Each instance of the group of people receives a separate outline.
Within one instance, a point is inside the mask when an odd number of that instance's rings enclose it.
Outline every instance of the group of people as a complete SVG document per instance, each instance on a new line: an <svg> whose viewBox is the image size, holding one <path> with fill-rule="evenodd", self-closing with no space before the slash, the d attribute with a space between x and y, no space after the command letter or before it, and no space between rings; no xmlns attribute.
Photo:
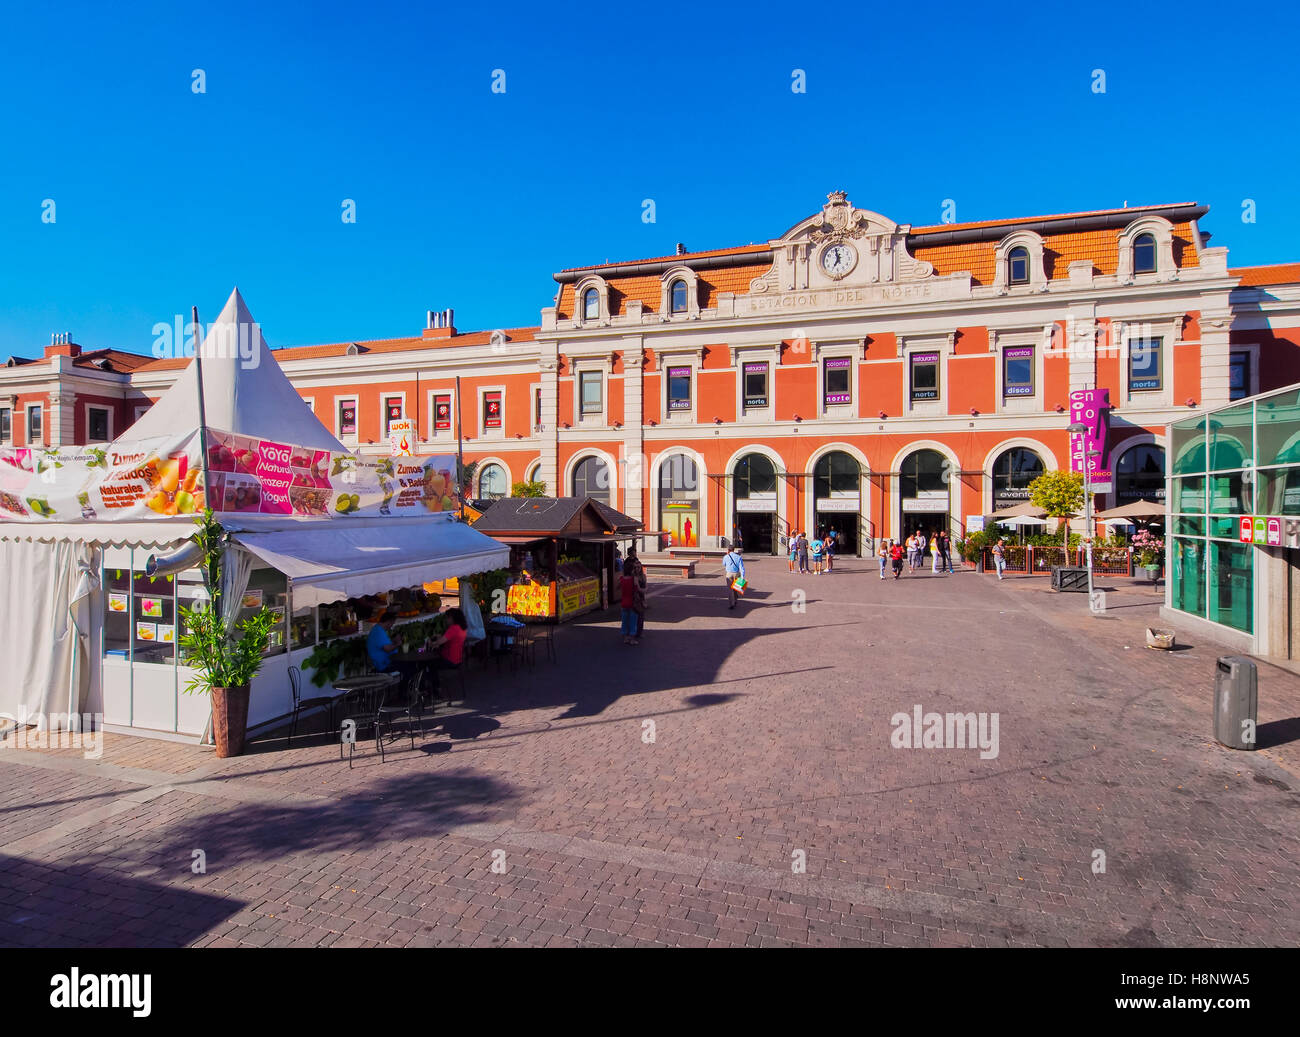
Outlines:
<svg viewBox="0 0 1300 1037"><path fill-rule="evenodd" d="M445 632L437 638L428 639L421 649L423 653L432 653L436 648L437 654L418 661L396 659L399 649L390 636L397 614L396 610L388 609L379 614L366 639L367 654L373 669L378 673L395 672L406 678L423 669L427 672L434 698L441 697L440 676L443 671L459 669L463 662L468 634L468 620L461 608L450 608L446 613L448 621Z"/></svg>
<svg viewBox="0 0 1300 1037"><path fill-rule="evenodd" d="M797 532L789 539L789 568L791 573L812 574L816 575L833 571L834 557L838 536L834 530L819 532L811 541L806 532Z"/></svg>
<svg viewBox="0 0 1300 1037"><path fill-rule="evenodd" d="M924 569L927 558L931 559L933 574L953 573L950 537L945 530L931 530L929 535L919 529L903 541L882 539L878 553L881 580L885 580L887 568L892 568L895 580L902 576L905 558L911 574Z"/></svg>

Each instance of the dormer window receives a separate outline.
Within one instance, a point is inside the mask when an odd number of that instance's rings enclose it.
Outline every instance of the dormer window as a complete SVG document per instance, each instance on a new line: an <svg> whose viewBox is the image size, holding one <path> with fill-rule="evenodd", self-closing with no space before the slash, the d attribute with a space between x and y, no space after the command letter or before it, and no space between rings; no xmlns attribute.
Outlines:
<svg viewBox="0 0 1300 1037"><path fill-rule="evenodd" d="M671 284L670 291L670 313L675 314L685 314L688 309L688 289L685 280L678 279Z"/></svg>
<svg viewBox="0 0 1300 1037"><path fill-rule="evenodd" d="M599 293L597 289L593 287L586 290L583 295L583 304L582 311L584 320L595 320L599 319L600 313L600 306Z"/></svg>
<svg viewBox="0 0 1300 1037"><path fill-rule="evenodd" d="M1147 233L1142 233L1135 238L1133 246L1133 267L1134 273L1154 273L1157 269L1156 241L1154 235Z"/></svg>
<svg viewBox="0 0 1300 1037"><path fill-rule="evenodd" d="M1028 250L1022 246L1017 246L1008 252L1008 282L1013 285L1026 284L1030 283L1030 259Z"/></svg>

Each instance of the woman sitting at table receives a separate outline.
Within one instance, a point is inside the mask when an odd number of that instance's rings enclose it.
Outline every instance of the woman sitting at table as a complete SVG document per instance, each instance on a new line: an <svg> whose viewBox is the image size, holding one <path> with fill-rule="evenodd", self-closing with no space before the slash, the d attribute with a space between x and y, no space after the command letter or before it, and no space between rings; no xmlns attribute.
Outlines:
<svg viewBox="0 0 1300 1037"><path fill-rule="evenodd" d="M456 670L462 665L468 627L468 623L462 609L453 607L446 612L448 623L446 630L442 635L429 643L430 648L438 648L439 652L430 669L434 695L441 697L439 689L439 675L444 670Z"/></svg>

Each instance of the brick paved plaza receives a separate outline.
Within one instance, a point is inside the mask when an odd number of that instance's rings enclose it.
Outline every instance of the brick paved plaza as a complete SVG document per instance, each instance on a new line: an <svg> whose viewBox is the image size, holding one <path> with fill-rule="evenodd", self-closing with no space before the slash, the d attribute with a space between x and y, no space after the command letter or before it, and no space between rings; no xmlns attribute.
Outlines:
<svg viewBox="0 0 1300 1037"><path fill-rule="evenodd" d="M368 752L351 771L324 737L258 742L248 756L223 762L195 746L109 735L102 760L83 760L81 750L0 751L0 944L11 946L871 945L1056 946L1281 945L1300 938L1300 677L1260 664L1260 752L1235 754L1210 738L1210 698L1217 645L1197 640L1171 654L1143 648L1143 628L1156 620L1156 594L1126 580L1111 581L1105 617L1089 617L1084 595L1052 595L1044 578L996 580L970 572L881 582L868 561L819 578L791 576L779 558L750 563L755 593L731 614L718 578L655 585L644 643L625 648L612 615L560 628L558 665L540 661L535 671L473 673L466 706L453 708L414 750L398 741L384 764ZM923 711L998 714L998 756L982 760L980 750L891 748L892 716ZM796 590L807 592L806 612L790 607Z"/></svg>

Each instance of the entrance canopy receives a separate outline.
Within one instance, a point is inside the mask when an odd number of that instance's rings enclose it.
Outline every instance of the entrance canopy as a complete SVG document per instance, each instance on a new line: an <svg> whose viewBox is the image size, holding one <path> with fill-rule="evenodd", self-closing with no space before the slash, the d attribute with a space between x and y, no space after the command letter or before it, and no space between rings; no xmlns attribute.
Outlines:
<svg viewBox="0 0 1300 1037"><path fill-rule="evenodd" d="M294 607L317 605L405 586L463 576L509 566L509 548L465 525L449 521L438 522L381 520L369 523L323 524L318 528L299 527L265 532L238 532L233 539L253 555L289 576Z"/></svg>

